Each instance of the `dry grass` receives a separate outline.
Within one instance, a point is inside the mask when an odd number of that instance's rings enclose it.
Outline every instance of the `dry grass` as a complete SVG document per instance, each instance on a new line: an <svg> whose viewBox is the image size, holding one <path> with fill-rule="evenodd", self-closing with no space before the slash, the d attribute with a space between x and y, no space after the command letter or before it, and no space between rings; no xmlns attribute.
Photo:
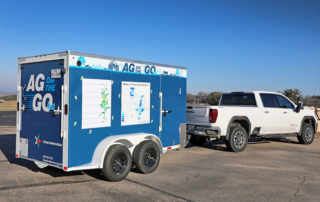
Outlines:
<svg viewBox="0 0 320 202"><path fill-rule="evenodd" d="M318 120L318 133L317 131L316 136L320 136L320 120ZM315 107L309 107L310 109L315 110ZM318 115L320 118L320 111L318 111ZM320 108L317 109L320 110Z"/></svg>
<svg viewBox="0 0 320 202"><path fill-rule="evenodd" d="M4 103L0 103L0 111L16 111L17 106L17 102L15 101L5 101Z"/></svg>

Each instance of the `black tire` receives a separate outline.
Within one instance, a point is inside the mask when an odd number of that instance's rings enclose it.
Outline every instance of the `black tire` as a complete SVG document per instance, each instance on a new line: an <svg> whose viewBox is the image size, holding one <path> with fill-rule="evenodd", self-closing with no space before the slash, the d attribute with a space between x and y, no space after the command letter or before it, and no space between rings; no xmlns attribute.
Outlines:
<svg viewBox="0 0 320 202"><path fill-rule="evenodd" d="M313 128L312 125L304 123L302 127L302 131L301 136L298 136L298 139L299 143L309 145L307 144L311 144L313 142L315 133Z"/></svg>
<svg viewBox="0 0 320 202"><path fill-rule="evenodd" d="M191 136L189 140L189 142L196 146L200 146L204 144L206 142L206 138L202 137L195 136Z"/></svg>
<svg viewBox="0 0 320 202"><path fill-rule="evenodd" d="M154 172L157 168L159 164L160 160L160 151L158 146L155 142L151 141L143 141L135 148L134 155L134 163L139 171L145 174L148 174Z"/></svg>
<svg viewBox="0 0 320 202"><path fill-rule="evenodd" d="M230 128L230 132L229 139L226 144L227 148L234 152L239 152L243 151L246 147L248 140L248 135L245 129L239 126L234 126Z"/></svg>
<svg viewBox="0 0 320 202"><path fill-rule="evenodd" d="M132 165L132 159L131 154L127 147L122 145L112 145L109 149L105 156L102 171L102 173L107 180L114 182L123 180L128 174L131 169Z"/></svg>

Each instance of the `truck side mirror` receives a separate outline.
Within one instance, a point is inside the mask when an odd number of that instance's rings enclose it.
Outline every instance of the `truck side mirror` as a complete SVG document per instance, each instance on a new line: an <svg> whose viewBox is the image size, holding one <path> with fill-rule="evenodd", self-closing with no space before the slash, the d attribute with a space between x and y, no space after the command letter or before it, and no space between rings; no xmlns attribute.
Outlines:
<svg viewBox="0 0 320 202"><path fill-rule="evenodd" d="M302 100L301 102L300 100L297 106L296 111L298 114L300 111L300 110L304 109L303 104Z"/></svg>

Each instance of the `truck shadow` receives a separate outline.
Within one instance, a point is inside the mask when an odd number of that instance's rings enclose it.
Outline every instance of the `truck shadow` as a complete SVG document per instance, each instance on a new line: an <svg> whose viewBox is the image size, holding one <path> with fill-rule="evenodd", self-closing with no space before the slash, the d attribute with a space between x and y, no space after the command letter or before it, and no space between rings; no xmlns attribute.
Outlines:
<svg viewBox="0 0 320 202"><path fill-rule="evenodd" d="M66 172L60 169L52 167L49 166L43 169L38 168L34 162L27 160L19 158L15 158L15 146L16 136L15 134L12 134L8 135L0 135L0 152L2 152L6 158L8 160L0 160L0 163L4 163L7 162L27 168L32 171L36 173L36 172L40 172L49 175L53 177L61 177L79 175L83 175L85 174L80 171L68 172Z"/></svg>
<svg viewBox="0 0 320 202"><path fill-rule="evenodd" d="M299 144L299 143L300 142L289 139L283 137L279 138L261 138L251 137L248 142L247 144L249 145L258 144L266 144L274 142L286 143ZM224 140L221 140L217 141L208 141L204 144L201 146L195 146L189 142L185 148L199 147L209 149L217 150L227 152L232 152L226 148L225 142Z"/></svg>

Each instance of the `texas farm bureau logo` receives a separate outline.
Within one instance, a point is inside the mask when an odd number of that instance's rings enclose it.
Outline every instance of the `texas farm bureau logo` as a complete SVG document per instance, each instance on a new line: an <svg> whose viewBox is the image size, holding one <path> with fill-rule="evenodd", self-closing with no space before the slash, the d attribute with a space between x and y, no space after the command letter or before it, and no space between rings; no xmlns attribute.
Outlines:
<svg viewBox="0 0 320 202"><path fill-rule="evenodd" d="M40 133L37 138L37 136L35 136L35 141L36 139L35 145L39 146L37 147L40 148L40 144L42 141L40 138Z"/></svg>
<svg viewBox="0 0 320 202"><path fill-rule="evenodd" d="M37 136L35 136L35 145L39 146L37 147L40 148L40 143L47 144L47 145L51 145L55 146L62 147L62 144L60 143L53 142L45 140L40 139L40 133L37 138Z"/></svg>
<svg viewBox="0 0 320 202"><path fill-rule="evenodd" d="M41 73L36 76L35 80L35 75L31 75L28 84L26 91L26 92L33 91L31 92L38 91L36 92L49 91L54 92L56 89L55 80L50 77L45 78L44 74ZM54 110L55 106L53 102L53 97L51 93L47 93L43 96L39 93L38 93L34 95L27 95L25 96L30 98L32 99L28 100L29 105L28 107L35 111L41 111L41 109L46 112L49 112L50 110Z"/></svg>

